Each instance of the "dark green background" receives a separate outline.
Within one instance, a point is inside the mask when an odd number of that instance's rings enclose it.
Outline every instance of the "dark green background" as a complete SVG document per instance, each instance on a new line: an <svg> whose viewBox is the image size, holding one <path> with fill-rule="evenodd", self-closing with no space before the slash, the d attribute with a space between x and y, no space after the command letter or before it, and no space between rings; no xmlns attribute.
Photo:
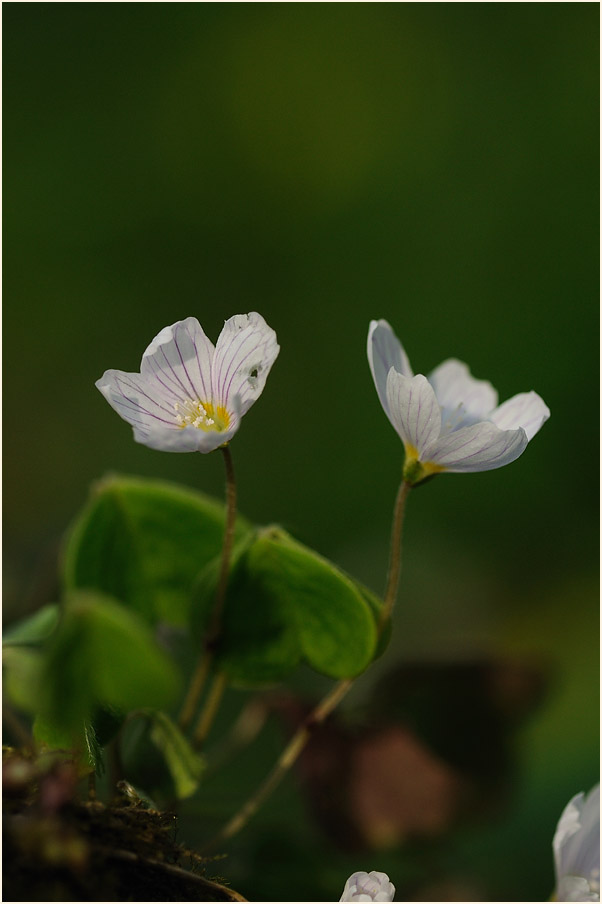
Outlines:
<svg viewBox="0 0 602 904"><path fill-rule="evenodd" d="M443 476L412 494L408 514L403 583L391 660L516 654L548 664L554 676L548 698L521 735L516 787L503 816L457 837L456 874L478 876L489 899L537 900L548 897L552 881L550 845L555 820L570 795L594 783L597 769L598 341L598 5L593 3L375 4L30 3L4 7L4 111L5 615L11 621L50 595L53 551L93 479L109 470L164 477L220 495L224 484L220 456L160 454L138 445L92 384L107 368L137 370L142 352L162 326L194 314L215 341L225 318L257 309L277 331L282 350L260 400L246 418L232 446L243 512L257 522L277 521L379 591L384 583L390 512L400 473L401 444L380 408L365 358L368 320L386 316L399 334L416 372L427 372L448 356L459 357L498 388L501 400L530 388L542 394L553 416L517 463L487 474ZM319 834L308 825L306 851L290 826L292 799L303 816L293 783L240 843L231 871L246 897L333 898L343 883ZM247 857L251 842L273 859L269 831L287 840L271 885ZM402 870L403 852L349 863L351 868Z"/></svg>

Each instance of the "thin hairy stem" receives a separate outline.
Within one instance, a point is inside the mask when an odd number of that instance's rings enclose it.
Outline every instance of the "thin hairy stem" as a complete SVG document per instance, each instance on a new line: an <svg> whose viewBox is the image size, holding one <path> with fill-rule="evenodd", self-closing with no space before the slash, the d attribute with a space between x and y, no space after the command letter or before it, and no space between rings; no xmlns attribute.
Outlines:
<svg viewBox="0 0 602 904"><path fill-rule="evenodd" d="M223 455L226 473L226 521L223 540L220 570L214 605L203 651L193 674L179 718L179 725L184 730L191 724L201 695L213 661L215 645L220 633L222 613L226 594L236 518L236 484L231 453L228 444L220 448Z"/></svg>
<svg viewBox="0 0 602 904"><path fill-rule="evenodd" d="M191 723L193 718L206 680L209 673L212 657L210 653L206 652L201 657L198 662L192 677L188 690L179 718L179 724L182 730L186 730Z"/></svg>
<svg viewBox="0 0 602 904"><path fill-rule="evenodd" d="M353 683L353 679L346 679L339 682L311 713L306 718L289 742L269 774L263 782L243 806L210 843L205 850L211 850L236 834L242 829L276 787L294 763L310 738L315 728L322 723L349 691Z"/></svg>
<svg viewBox="0 0 602 904"><path fill-rule="evenodd" d="M311 737L314 730L326 719L352 687L355 679L345 679L338 682L332 689L304 720L291 739L266 778L263 782L234 816L209 843L207 850L213 849L238 833L247 823L280 782L286 773L293 765ZM401 567L401 540L405 505L411 485L402 479L396 499L394 510L389 568L383 607L377 626L377 635L380 636L391 615L397 593Z"/></svg>
<svg viewBox="0 0 602 904"><path fill-rule="evenodd" d="M379 635L390 618L397 596L401 570L402 552L402 546L401 541L406 502L411 485L402 479L395 502L391 538L389 565L383 607L380 614L378 625Z"/></svg>
<svg viewBox="0 0 602 904"><path fill-rule="evenodd" d="M217 712L227 685L227 677L223 672L219 672L215 677L203 709L199 717L193 736L193 743L195 747L200 748L203 744L210 730Z"/></svg>
<svg viewBox="0 0 602 904"><path fill-rule="evenodd" d="M223 542L221 564L218 584L212 616L205 646L208 650L212 649L219 635L221 626L221 620L227 588L236 517L236 484L231 453L228 445L221 447L226 471L226 523Z"/></svg>

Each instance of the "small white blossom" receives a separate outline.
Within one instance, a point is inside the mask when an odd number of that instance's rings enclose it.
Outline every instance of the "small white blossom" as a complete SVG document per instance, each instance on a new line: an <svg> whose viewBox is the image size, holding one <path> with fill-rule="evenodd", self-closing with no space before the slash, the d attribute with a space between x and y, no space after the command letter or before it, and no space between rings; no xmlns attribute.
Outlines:
<svg viewBox="0 0 602 904"><path fill-rule="evenodd" d="M371 321L368 337L368 359L380 401L394 428L404 443L406 455L404 475L409 482L415 483L433 474L444 472L472 472L494 469L510 463L520 456L530 441L550 415L550 411L536 392L521 393L498 406L498 394L489 382L475 379L465 364L455 359L446 360L428 376L414 375L405 351L386 320Z"/></svg>
<svg viewBox="0 0 602 904"><path fill-rule="evenodd" d="M557 901L588 902L600 902L600 787L598 783L586 797L582 792L573 797L564 810L559 820L553 841L553 847L557 887L555 897Z"/></svg>
<svg viewBox="0 0 602 904"><path fill-rule="evenodd" d="M395 888L385 873L374 871L369 872L359 871L351 875L345 885L340 901L363 901L390 902L394 899Z"/></svg>
<svg viewBox="0 0 602 904"><path fill-rule="evenodd" d="M210 342L196 318L190 317L165 328L156 336L143 354L140 374L109 369L95 384L118 414L133 427L135 440L153 449L175 452L197 451L207 453L229 442L237 431L242 417L261 394L269 371L279 352L275 333L257 312L232 316L227 320L215 346Z"/></svg>

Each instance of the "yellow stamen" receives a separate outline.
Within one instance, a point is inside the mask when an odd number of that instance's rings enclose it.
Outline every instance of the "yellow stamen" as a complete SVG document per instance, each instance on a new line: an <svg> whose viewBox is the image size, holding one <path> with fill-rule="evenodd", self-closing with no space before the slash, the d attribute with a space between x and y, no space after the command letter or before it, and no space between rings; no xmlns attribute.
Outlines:
<svg viewBox="0 0 602 904"><path fill-rule="evenodd" d="M206 432L211 431L221 432L228 428L230 420L229 414L224 406L217 406L216 410L211 402L203 402L198 399L186 399L185 401L174 405L176 422L178 427L183 428L193 426Z"/></svg>

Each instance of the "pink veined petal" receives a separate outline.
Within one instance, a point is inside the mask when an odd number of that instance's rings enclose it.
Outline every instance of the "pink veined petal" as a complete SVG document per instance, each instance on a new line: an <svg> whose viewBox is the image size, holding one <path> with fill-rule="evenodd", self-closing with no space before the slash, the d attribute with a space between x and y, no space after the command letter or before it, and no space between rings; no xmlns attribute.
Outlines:
<svg viewBox="0 0 602 904"><path fill-rule="evenodd" d="M154 425L172 429L176 428L175 412L172 401L157 393L155 385L137 373L129 373L113 369L105 372L95 384L116 412L133 427L141 429L149 429Z"/></svg>
<svg viewBox="0 0 602 904"><path fill-rule="evenodd" d="M367 349L368 360L379 398L384 409L388 414L387 401L387 379L391 367L404 376L411 378L413 374L408 358L399 340L386 320L371 321L368 334Z"/></svg>
<svg viewBox="0 0 602 904"><path fill-rule="evenodd" d="M275 331L269 327L262 316L255 311L245 315L236 315L227 320L217 342L212 369L213 400L215 405L222 405L230 412L237 397L240 416L244 415L261 394L270 370L279 352Z"/></svg>
<svg viewBox="0 0 602 904"><path fill-rule="evenodd" d="M503 403L490 414L490 420L503 430L522 428L527 435L528 440L531 440L550 416L550 410L539 395L533 391L518 394Z"/></svg>
<svg viewBox="0 0 602 904"><path fill-rule="evenodd" d="M503 431L490 422L483 422L478 424L463 428L443 435L431 446L425 450L421 459L440 465L450 472L475 472L495 469L510 463L519 457L527 446L528 440L523 429Z"/></svg>
<svg viewBox="0 0 602 904"><path fill-rule="evenodd" d="M447 416L453 417L460 408L461 420L457 421L456 426L461 423L468 425L485 419L496 406L498 401L498 394L489 381L475 379L471 374L467 365L455 359L448 359L436 368L428 377L440 405L444 410L442 417L444 424Z"/></svg>
<svg viewBox="0 0 602 904"><path fill-rule="evenodd" d="M424 450L433 445L439 436L441 427L441 413L433 389L424 375L417 375L412 378L404 376L391 367L387 380L387 413L393 425L403 442L416 448L422 461Z"/></svg>
<svg viewBox="0 0 602 904"><path fill-rule="evenodd" d="M211 368L214 351L213 345L205 334L196 318L189 317L165 328L155 337L144 353L141 364L141 374L148 380L154 382L159 393L172 397L174 401L183 401L189 399L211 402Z"/></svg>
<svg viewBox="0 0 602 904"><path fill-rule="evenodd" d="M204 431L192 426L173 429L153 425L148 428L134 428L134 440L152 449L169 452L195 452L208 453L218 448L231 440L238 428L238 421L235 426L225 431Z"/></svg>

